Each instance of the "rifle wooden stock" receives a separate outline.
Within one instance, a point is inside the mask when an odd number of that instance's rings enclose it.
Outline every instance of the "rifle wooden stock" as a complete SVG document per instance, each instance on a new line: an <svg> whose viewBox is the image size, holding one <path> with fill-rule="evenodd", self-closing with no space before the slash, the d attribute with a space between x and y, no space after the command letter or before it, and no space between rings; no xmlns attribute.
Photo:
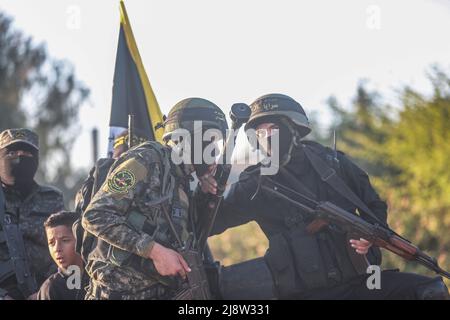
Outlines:
<svg viewBox="0 0 450 320"><path fill-rule="evenodd" d="M389 243L397 248L398 248L403 251L407 255L411 255L409 256L414 257L416 255L419 250L416 246L394 235L389 239Z"/></svg>
<svg viewBox="0 0 450 320"><path fill-rule="evenodd" d="M306 229L309 234L314 234L318 232L328 225L330 223L324 219L315 219L309 224L308 225Z"/></svg>

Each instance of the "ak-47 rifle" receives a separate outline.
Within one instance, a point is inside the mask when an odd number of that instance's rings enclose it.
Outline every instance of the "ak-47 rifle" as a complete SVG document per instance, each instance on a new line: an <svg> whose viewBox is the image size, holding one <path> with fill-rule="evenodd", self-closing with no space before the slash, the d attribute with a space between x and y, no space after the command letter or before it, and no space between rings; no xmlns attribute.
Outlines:
<svg viewBox="0 0 450 320"><path fill-rule="evenodd" d="M337 226L343 230L349 232L353 235L361 237L371 242L376 246L386 249L396 254L409 261L415 261L438 274L450 279L450 273L441 268L435 258L429 256L422 251L408 240L404 238L385 225L373 224L363 219L359 216L343 209L328 201L316 201L299 192L293 190L267 177L264 177L261 188L271 194L279 198L287 201L304 211L311 218L311 222L307 225L307 231L312 234L316 233L326 226L331 225Z"/></svg>
<svg viewBox="0 0 450 320"><path fill-rule="evenodd" d="M34 293L38 290L37 284L35 279L31 272L29 263L22 235L18 224L11 221L11 217L5 211L6 203L2 187L0 184L0 227L1 225L0 235L5 239L10 257L9 261L1 264L0 269L0 283L15 274L18 288L25 298Z"/></svg>

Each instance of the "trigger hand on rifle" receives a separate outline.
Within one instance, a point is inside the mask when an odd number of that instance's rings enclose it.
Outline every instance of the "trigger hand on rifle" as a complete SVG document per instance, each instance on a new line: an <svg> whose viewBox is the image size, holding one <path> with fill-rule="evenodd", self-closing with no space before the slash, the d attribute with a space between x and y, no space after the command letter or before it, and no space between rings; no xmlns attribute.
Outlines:
<svg viewBox="0 0 450 320"><path fill-rule="evenodd" d="M369 249L372 245L372 242L369 241L362 238L358 239L360 240L351 239L350 242L351 246L354 248L357 253L363 255L367 254L367 253Z"/></svg>
<svg viewBox="0 0 450 320"><path fill-rule="evenodd" d="M207 172L203 175L199 177L199 184L203 193L206 193L217 194L217 183L214 177L214 173L218 165L214 164L209 166Z"/></svg>
<svg viewBox="0 0 450 320"><path fill-rule="evenodd" d="M186 274L191 271L187 263L181 255L177 252L169 248L167 248L155 242L155 243L152 247L148 253L148 258L152 259L155 267L158 273L163 276L180 276L184 279L186 278Z"/></svg>

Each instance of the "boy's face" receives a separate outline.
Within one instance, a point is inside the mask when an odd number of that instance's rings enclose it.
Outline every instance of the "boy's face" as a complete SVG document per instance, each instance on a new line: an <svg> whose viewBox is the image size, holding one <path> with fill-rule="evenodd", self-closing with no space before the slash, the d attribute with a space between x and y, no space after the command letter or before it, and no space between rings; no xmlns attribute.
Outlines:
<svg viewBox="0 0 450 320"><path fill-rule="evenodd" d="M71 265L78 265L81 259L79 255L75 250L75 238L73 235L71 228L63 225L58 226L46 228L46 232L48 241L48 245L51 256L57 265L60 269L65 270Z"/></svg>

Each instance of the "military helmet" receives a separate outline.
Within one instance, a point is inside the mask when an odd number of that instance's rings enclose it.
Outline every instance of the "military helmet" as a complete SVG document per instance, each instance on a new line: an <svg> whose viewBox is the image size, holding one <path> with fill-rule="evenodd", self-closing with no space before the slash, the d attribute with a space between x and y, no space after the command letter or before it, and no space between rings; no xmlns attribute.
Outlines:
<svg viewBox="0 0 450 320"><path fill-rule="evenodd" d="M220 130L224 138L228 127L224 112L215 104L205 99L199 98L187 98L177 103L170 111L164 123L164 128L163 139L168 140L173 132L178 129L184 129L193 132L194 130L194 121L202 121L202 128L214 128Z"/></svg>
<svg viewBox="0 0 450 320"><path fill-rule="evenodd" d="M304 110L300 104L290 97L282 94L267 94L256 99L250 106L251 110L251 114L249 119L245 126L245 130L251 128L255 129L260 124L267 121L270 122L269 117L281 117L285 118L294 124L299 134L303 137L310 133L311 131L310 125L308 119Z"/></svg>

